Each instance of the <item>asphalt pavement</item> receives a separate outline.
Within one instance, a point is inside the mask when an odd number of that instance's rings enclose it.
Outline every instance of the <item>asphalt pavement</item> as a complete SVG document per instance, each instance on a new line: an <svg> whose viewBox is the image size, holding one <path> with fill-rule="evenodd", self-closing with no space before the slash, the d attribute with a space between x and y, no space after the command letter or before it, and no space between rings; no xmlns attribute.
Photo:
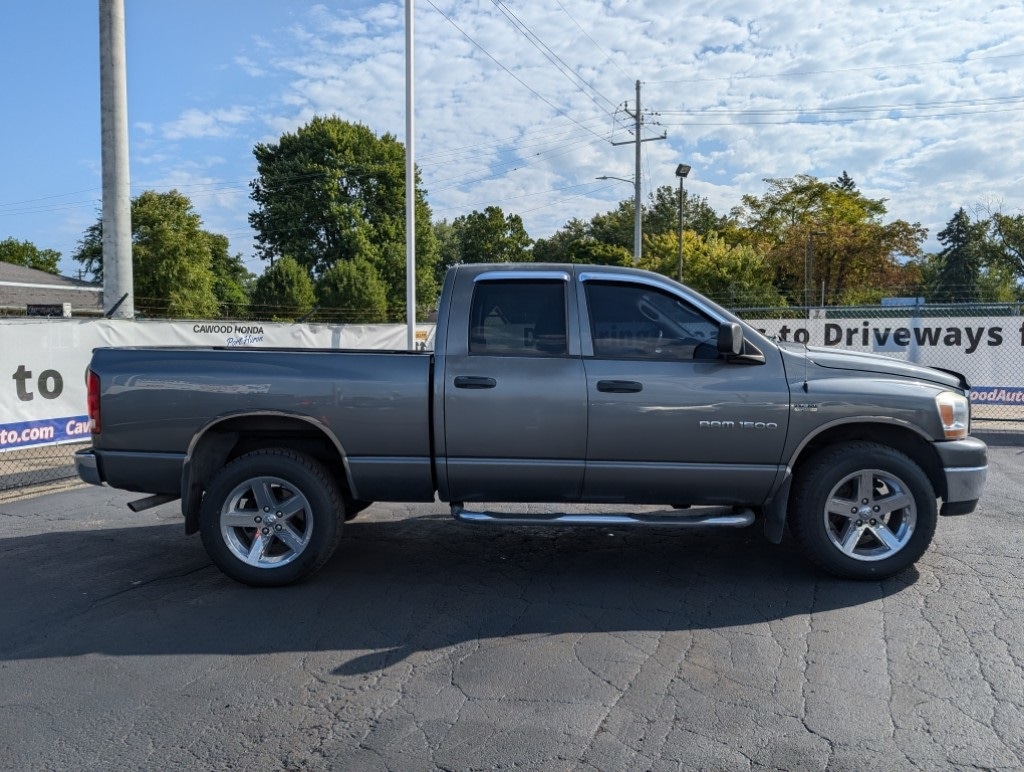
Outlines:
<svg viewBox="0 0 1024 772"><path fill-rule="evenodd" d="M838 581L809 569L790 542L770 546L757 530L640 530L490 527L456 524L444 505L375 505L346 526L342 545L323 571L302 585L261 591L236 584L211 567L197 536L185 537L176 503L136 514L123 505L138 495L84 486L0 505L0 768L5 769L626 769L1024 769L1024 517L1020 501L1024 448L994 446L986 495L975 515L941 519L934 543L916 568L890 581Z"/></svg>

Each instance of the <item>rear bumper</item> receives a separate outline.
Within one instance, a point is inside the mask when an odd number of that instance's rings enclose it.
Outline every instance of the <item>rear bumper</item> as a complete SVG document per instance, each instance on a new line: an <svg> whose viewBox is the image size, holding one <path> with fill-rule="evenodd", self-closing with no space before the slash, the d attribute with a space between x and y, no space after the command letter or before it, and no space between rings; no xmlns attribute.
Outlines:
<svg viewBox="0 0 1024 772"><path fill-rule="evenodd" d="M184 454L175 454L155 452L132 452L101 450L93 448L76 452L75 457L76 472L83 481L96 485L106 484L111 487L131 491L159 494L171 494L180 495L182 466L184 462Z"/></svg>
<svg viewBox="0 0 1024 772"><path fill-rule="evenodd" d="M92 449L88 449L75 452L74 461L77 474L84 482L95 485L101 485L103 482L98 463L98 459Z"/></svg>
<svg viewBox="0 0 1024 772"><path fill-rule="evenodd" d="M971 437L962 440L949 442L937 443L936 448L943 463L946 485L946 489L941 510L941 515L954 515L967 514L974 511L981 496L987 476L987 447L983 441Z"/></svg>

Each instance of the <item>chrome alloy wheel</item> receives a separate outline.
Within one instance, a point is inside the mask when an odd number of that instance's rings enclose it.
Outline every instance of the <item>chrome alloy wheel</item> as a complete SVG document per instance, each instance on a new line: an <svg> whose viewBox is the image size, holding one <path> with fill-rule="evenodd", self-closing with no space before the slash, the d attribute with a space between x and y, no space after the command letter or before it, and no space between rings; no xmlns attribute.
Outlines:
<svg viewBox="0 0 1024 772"><path fill-rule="evenodd" d="M300 556L309 544L312 536L314 519L306 496L283 478L269 476L259 476L247 480L235 487L225 499L220 512L220 531L225 544L233 555L245 564L258 568L277 568L290 563Z"/></svg>
<svg viewBox="0 0 1024 772"><path fill-rule="evenodd" d="M866 562L883 560L892 556L904 548L913 535L918 517L915 500L906 483L890 472L874 469L864 469L849 475L841 480L831 491L823 515L828 538L839 551L853 559Z"/></svg>

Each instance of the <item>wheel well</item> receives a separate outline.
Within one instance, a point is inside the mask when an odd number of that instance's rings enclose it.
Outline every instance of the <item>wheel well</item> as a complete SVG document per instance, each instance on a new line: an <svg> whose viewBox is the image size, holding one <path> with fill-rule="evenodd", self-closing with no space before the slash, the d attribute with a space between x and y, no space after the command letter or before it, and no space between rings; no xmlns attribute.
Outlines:
<svg viewBox="0 0 1024 772"><path fill-rule="evenodd" d="M349 508L353 501L341 451L324 430L304 420L285 416L242 416L222 421L207 430L192 449L189 463L185 468L182 484L182 504L187 534L198 530L198 511L202 495L216 472L235 459L252 451L268 447L285 448L310 456L323 464Z"/></svg>
<svg viewBox="0 0 1024 772"><path fill-rule="evenodd" d="M870 441L893 448L903 453L920 465L930 481L937 496L942 497L946 496L945 476L941 461L932 443L912 430L901 426L884 424L861 423L836 426L814 437L799 453L792 466L795 474L805 462L823 448L851 441Z"/></svg>

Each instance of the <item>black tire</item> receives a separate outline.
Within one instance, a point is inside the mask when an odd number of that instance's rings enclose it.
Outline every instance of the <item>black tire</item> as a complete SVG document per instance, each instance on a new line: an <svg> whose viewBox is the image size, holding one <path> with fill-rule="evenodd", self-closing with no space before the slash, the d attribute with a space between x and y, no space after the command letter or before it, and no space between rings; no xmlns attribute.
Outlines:
<svg viewBox="0 0 1024 772"><path fill-rule="evenodd" d="M309 576L323 566L333 553L340 539L345 510L342 498L323 465L311 457L286 449L262 449L240 456L215 475L206 491L200 509L200 533L205 548L212 561L228 576L245 584L262 587L287 585Z"/></svg>
<svg viewBox="0 0 1024 772"><path fill-rule="evenodd" d="M877 579L893 576L914 564L929 546L937 524L936 496L930 481L919 465L901 452L877 443L861 441L826 448L800 467L796 474L788 523L806 558L825 571L844 578Z"/></svg>

